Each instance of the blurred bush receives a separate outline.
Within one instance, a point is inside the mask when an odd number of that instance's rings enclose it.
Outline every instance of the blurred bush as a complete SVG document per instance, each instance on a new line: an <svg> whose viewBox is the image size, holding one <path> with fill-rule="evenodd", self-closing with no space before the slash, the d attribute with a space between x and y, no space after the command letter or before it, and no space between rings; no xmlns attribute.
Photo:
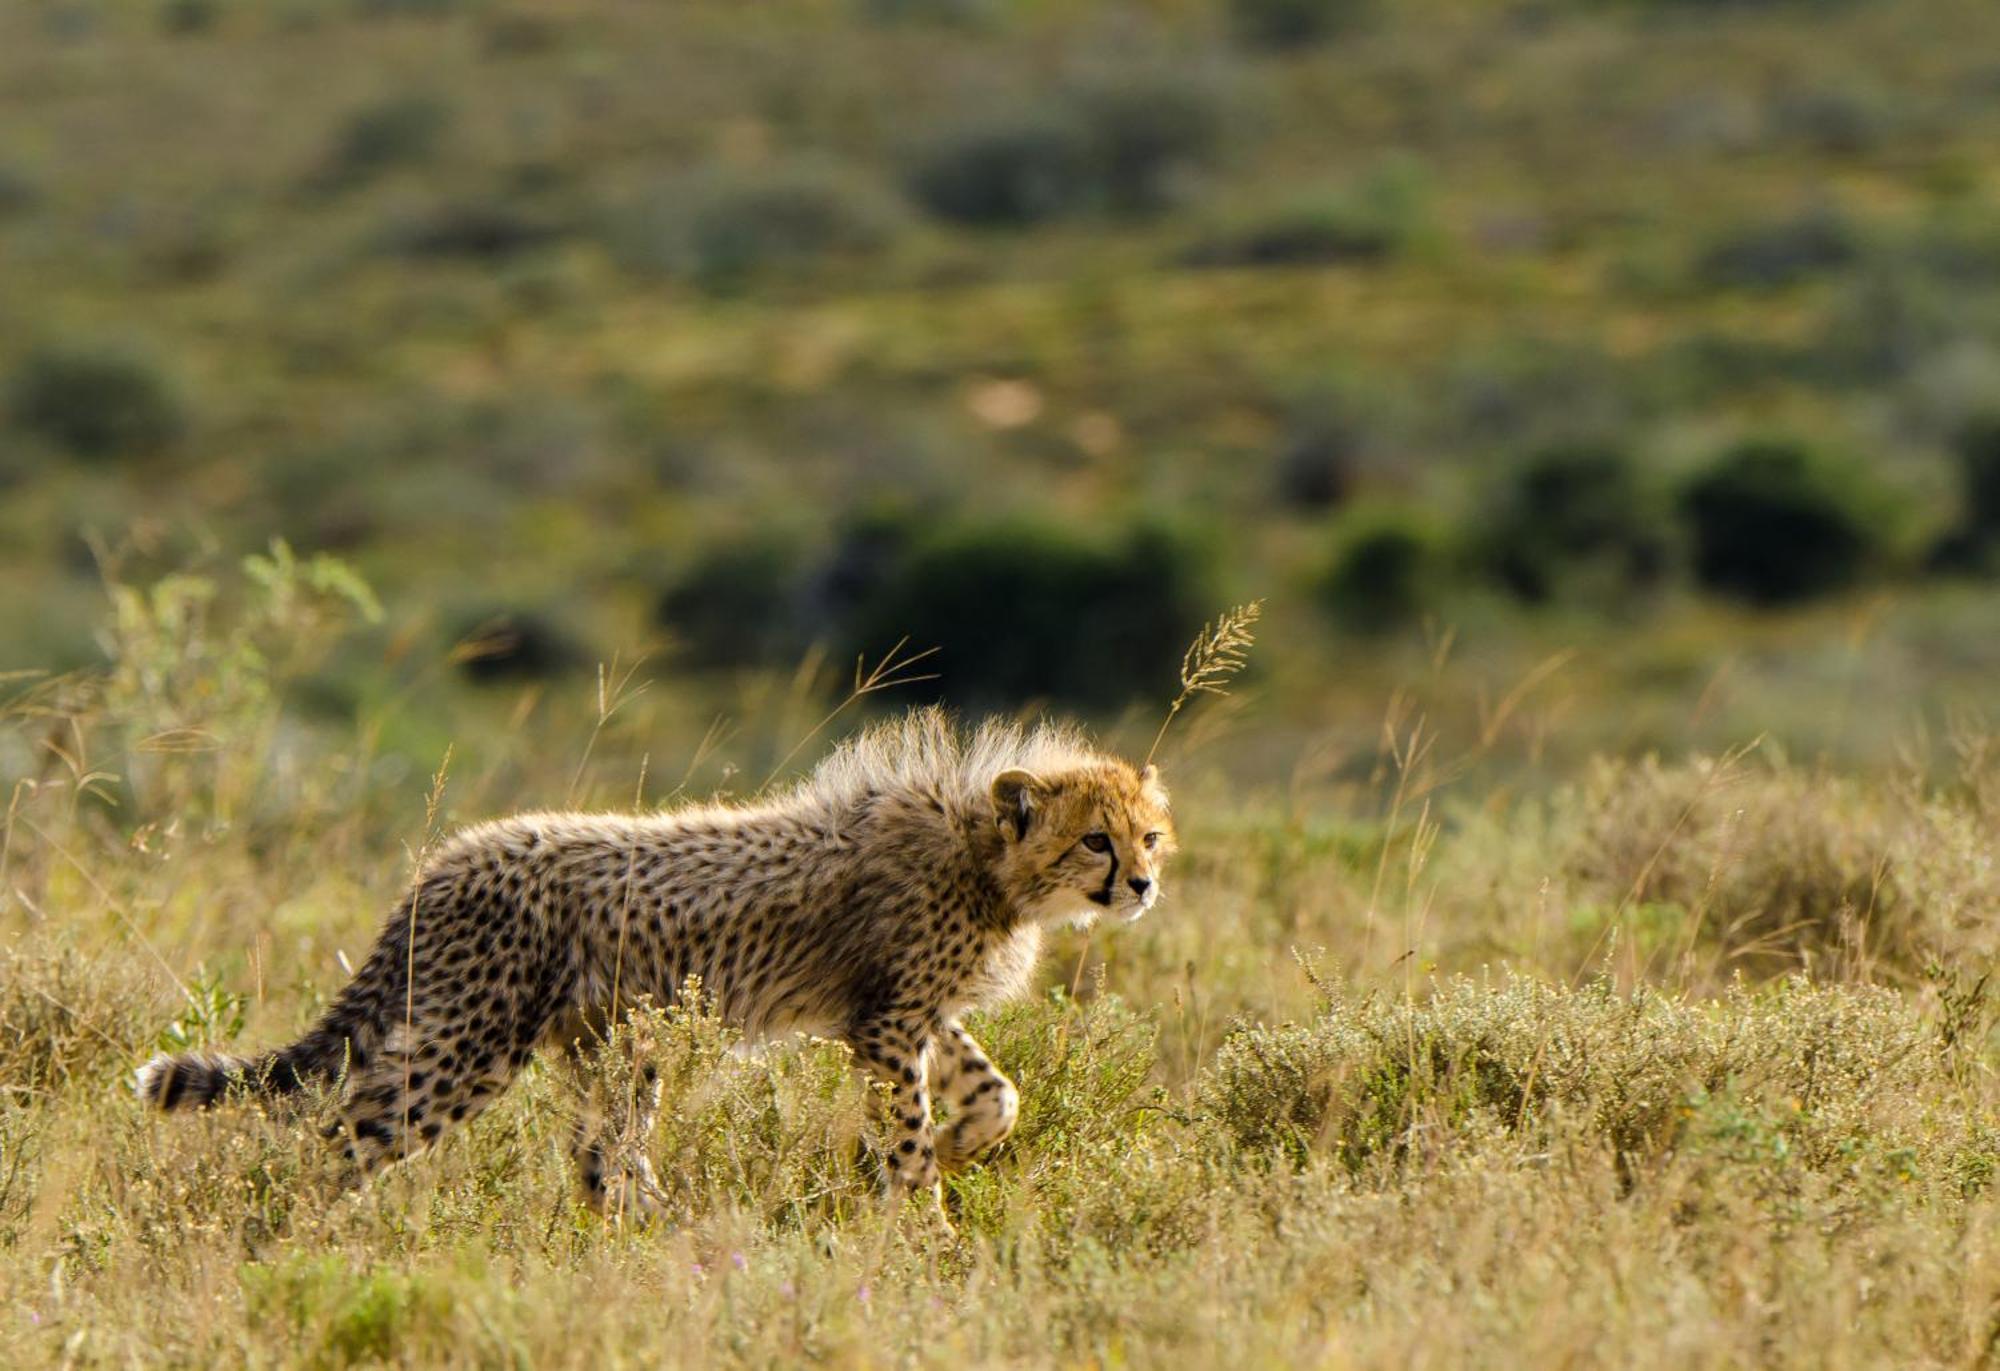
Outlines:
<svg viewBox="0 0 2000 1371"><path fill-rule="evenodd" d="M1959 470L1960 515L1958 521L1933 551L1930 561L1935 569L1950 572L1992 572L2000 569L2000 412L1977 417L1967 424L1958 436L1955 447Z"/></svg>
<svg viewBox="0 0 2000 1371"><path fill-rule="evenodd" d="M116 344L69 344L36 349L21 362L10 383L8 411L16 425L79 457L110 458L145 454L168 446L184 433L188 417L180 389L156 361L144 353Z"/></svg>
<svg viewBox="0 0 2000 1371"><path fill-rule="evenodd" d="M450 108L438 96L411 93L392 96L354 111L340 129L322 163L311 179L315 188L329 192L350 189L393 169L429 162L439 150L452 118Z"/></svg>
<svg viewBox="0 0 2000 1371"><path fill-rule="evenodd" d="M1340 628L1363 634L1382 634L1409 624L1438 602L1450 575L1449 539L1440 524L1429 513L1409 506L1379 505L1354 510L1337 524L1334 549L1320 586L1320 597Z"/></svg>
<svg viewBox="0 0 2000 1371"><path fill-rule="evenodd" d="M1681 494L1681 506L1692 535L1695 574L1704 587L1760 604L1774 605L1802 600L1850 586L1882 555L1889 541L1884 497L1853 468L1836 464L1815 448L1787 439L1760 439L1738 444L1689 482Z"/></svg>
<svg viewBox="0 0 2000 1371"><path fill-rule="evenodd" d="M1816 208L1786 219L1737 229L1711 243L1701 254L1698 272L1703 282L1713 287L1759 290L1777 289L1849 265L1860 253L1855 232L1842 215L1829 208Z"/></svg>
<svg viewBox="0 0 2000 1371"><path fill-rule="evenodd" d="M1486 570L1521 599L1538 603L1562 596L1609 598L1660 579L1671 556L1663 502L1644 485L1628 452L1611 444L1571 443L1538 450L1511 472L1489 500L1490 517L1477 537L1478 557Z"/></svg>
<svg viewBox="0 0 2000 1371"><path fill-rule="evenodd" d="M840 637L846 656L876 659L903 638L913 650L940 649L928 663L941 674L930 693L957 703L1007 705L1050 699L1078 706L1114 708L1141 696L1170 694L1184 648L1219 599L1211 589L1207 548L1178 530L1147 522L1122 529L1082 528L1022 518L948 527L919 537L889 571L878 591L857 608Z"/></svg>
<svg viewBox="0 0 2000 1371"><path fill-rule="evenodd" d="M36 207L41 201L41 191L37 184L23 172L11 167L0 165L0 218L24 213Z"/></svg>
<svg viewBox="0 0 2000 1371"><path fill-rule="evenodd" d="M397 215L384 233L384 246L390 251L416 257L462 258L495 262L546 245L562 236L564 227L549 216L504 198L456 199L414 215Z"/></svg>
<svg viewBox="0 0 2000 1371"><path fill-rule="evenodd" d="M1394 159L1373 169L1351 185L1296 197L1264 213L1248 215L1203 237L1181 255L1184 264L1201 267L1274 267L1382 260L1404 250L1421 236L1428 224L1428 191L1421 167L1406 159Z"/></svg>
<svg viewBox="0 0 2000 1371"><path fill-rule="evenodd" d="M970 114L916 150L908 179L912 196L936 217L976 226L1022 226L1084 212L1147 213L1176 203L1191 175L1214 159L1225 137L1228 101L1221 85L1208 70L1148 66L1097 73L1061 95L1044 94Z"/></svg>
<svg viewBox="0 0 2000 1371"><path fill-rule="evenodd" d="M655 620L672 634L688 664L699 669L771 663L803 648L799 615L800 559L796 540L774 535L748 541L732 541L710 548L695 559L661 595L655 609Z"/></svg>
<svg viewBox="0 0 2000 1371"><path fill-rule="evenodd" d="M1210 73L1183 67L1143 67L1104 72L1080 85L1069 101L1091 147L1091 162L1099 194L1113 211L1143 213L1162 209L1182 199L1185 181L1217 155L1226 134L1226 94Z"/></svg>
<svg viewBox="0 0 2000 1371"><path fill-rule="evenodd" d="M1318 42L1363 26L1376 10L1374 0L1228 0L1228 14L1235 33L1248 44L1271 49L1294 48Z"/></svg>
<svg viewBox="0 0 2000 1371"><path fill-rule="evenodd" d="M962 121L930 139L917 155L908 178L913 197L936 217L987 228L1024 226L1078 212L1090 204L1093 190L1092 150L1087 132L1070 111L1035 102Z"/></svg>
<svg viewBox="0 0 2000 1371"><path fill-rule="evenodd" d="M469 679L482 683L540 679L562 674L580 667L587 655L580 643L551 617L533 610L507 609L466 619L450 656Z"/></svg>
<svg viewBox="0 0 2000 1371"><path fill-rule="evenodd" d="M1361 445L1360 429L1342 409L1324 399L1308 405L1294 420L1276 465L1274 484L1278 500L1293 509L1322 512L1343 503L1353 491Z"/></svg>
<svg viewBox="0 0 2000 1371"><path fill-rule="evenodd" d="M164 0L159 9L161 28L168 34L179 36L194 36L213 31L227 10L224 0Z"/></svg>
<svg viewBox="0 0 2000 1371"><path fill-rule="evenodd" d="M637 269L688 278L710 289L731 289L760 274L811 265L828 258L865 253L886 245L898 230L900 215L892 200L867 181L831 167L807 163L753 170L715 169L675 180L613 218L611 234L622 261Z"/></svg>

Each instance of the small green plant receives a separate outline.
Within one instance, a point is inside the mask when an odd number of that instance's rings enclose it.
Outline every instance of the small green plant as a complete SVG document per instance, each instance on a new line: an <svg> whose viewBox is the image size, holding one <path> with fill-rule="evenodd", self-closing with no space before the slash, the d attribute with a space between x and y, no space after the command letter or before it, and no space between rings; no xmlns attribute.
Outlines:
<svg viewBox="0 0 2000 1371"><path fill-rule="evenodd" d="M242 1031L248 997L226 988L219 977L198 965L183 986L185 1003L181 1012L162 1029L156 1041L159 1051L173 1053L204 1050L230 1042Z"/></svg>

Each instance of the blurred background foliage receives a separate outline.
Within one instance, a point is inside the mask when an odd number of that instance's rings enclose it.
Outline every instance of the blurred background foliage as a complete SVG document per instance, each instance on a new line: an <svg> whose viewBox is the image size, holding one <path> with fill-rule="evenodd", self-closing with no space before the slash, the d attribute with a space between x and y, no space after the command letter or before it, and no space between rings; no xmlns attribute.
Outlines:
<svg viewBox="0 0 2000 1371"><path fill-rule="evenodd" d="M2000 26L1985 0L781 0L638 5L605 0L22 0L0 20L0 670L94 665L104 579L127 585L287 544L356 566L388 612L316 666L299 698L338 715L393 697L418 752L516 706L493 692L644 654L692 719L764 678L836 697L855 658L936 646L938 680L910 689L978 709L1045 702L1106 717L1170 694L1181 644L1223 603L1262 594L1272 611L1258 674L1272 759L1338 719L1366 732L1391 686L1428 679L1426 708L1472 719L1566 652L1516 749L1636 750L1774 733L1797 748L1882 759L1909 725L1992 704L2000 504Z"/></svg>

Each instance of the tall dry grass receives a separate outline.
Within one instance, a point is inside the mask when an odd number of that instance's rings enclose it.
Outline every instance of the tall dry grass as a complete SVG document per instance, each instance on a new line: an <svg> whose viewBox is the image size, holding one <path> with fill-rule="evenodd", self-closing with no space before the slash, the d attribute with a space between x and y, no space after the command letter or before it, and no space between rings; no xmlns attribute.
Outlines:
<svg viewBox="0 0 2000 1371"><path fill-rule="evenodd" d="M1188 848L1159 916L1121 935L1060 944L1036 994L975 1026L1024 1091L1021 1127L997 1157L948 1185L958 1237L899 1227L879 1206L868 1093L837 1046L795 1042L747 1055L693 1007L642 1017L628 1029L669 1081L667 1108L645 1146L663 1176L672 1222L649 1232L602 1226L570 1191L562 1095L538 1068L476 1125L359 1193L341 1193L314 1127L326 1101L163 1119L139 1112L126 1078L155 1045L274 1040L311 1018L396 897L423 838L438 758L402 710L437 686L414 665L345 720L308 722L300 685L374 608L338 567L273 553L251 575L114 588L102 674L9 680L0 736L7 799L0 866L0 1359L9 1365L396 1366L1066 1365L1983 1366L2000 1346L2000 1118L1987 981L1994 914L1992 767L1970 733L1946 775L1835 776L1767 757L1605 763L1550 790L1473 791L1450 742L1393 713L1363 798L1229 788L1216 715L1163 747ZM576 703L530 690L479 704L436 797L440 824L534 802L641 803L759 784L825 708L779 688L767 712L720 725L614 672L604 692Z"/></svg>

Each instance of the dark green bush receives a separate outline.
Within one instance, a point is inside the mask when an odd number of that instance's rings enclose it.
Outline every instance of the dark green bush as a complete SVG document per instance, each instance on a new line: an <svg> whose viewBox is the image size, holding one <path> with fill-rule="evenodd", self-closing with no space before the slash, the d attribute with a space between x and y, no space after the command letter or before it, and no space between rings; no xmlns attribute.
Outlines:
<svg viewBox="0 0 2000 1371"><path fill-rule="evenodd" d="M697 277L711 285L728 284L768 267L879 248L895 228L893 210L874 189L819 168L791 168L752 180L710 182L697 196L690 212L688 244Z"/></svg>
<svg viewBox="0 0 2000 1371"><path fill-rule="evenodd" d="M587 655L576 639L551 618L537 612L522 610L504 610L467 620L451 654L467 677L481 683L537 679L560 675L581 665Z"/></svg>
<svg viewBox="0 0 2000 1371"><path fill-rule="evenodd" d="M1203 236L1182 254L1184 264L1200 267L1266 267L1378 261L1407 249L1424 232L1428 198L1420 168L1399 159L1375 168L1349 186L1295 198L1261 214L1250 215Z"/></svg>
<svg viewBox="0 0 2000 1371"><path fill-rule="evenodd" d="M1285 49L1309 45L1364 26L1375 10L1374 0L1229 0L1228 10L1233 29L1247 44L1270 49Z"/></svg>
<svg viewBox="0 0 2000 1371"><path fill-rule="evenodd" d="M1379 634L1407 625L1436 603L1448 580L1449 562L1446 539L1433 520L1420 511L1395 507L1377 507L1356 511L1339 525L1334 553L1321 587L1322 599L1341 627L1362 634Z"/></svg>
<svg viewBox="0 0 2000 1371"><path fill-rule="evenodd" d="M1358 429L1344 414L1321 405L1300 416L1293 425L1277 463L1274 482L1279 500L1292 508L1315 511L1333 508L1348 499L1355 482L1355 467L1362 443Z"/></svg>
<svg viewBox="0 0 2000 1371"><path fill-rule="evenodd" d="M1092 203L1095 189L1094 153L1088 131L1072 110L1037 104L965 120L932 138L917 154L908 181L914 198L936 217L975 226L1016 228L1082 211Z"/></svg>
<svg viewBox="0 0 2000 1371"><path fill-rule="evenodd" d="M170 445L185 431L187 417L179 389L156 363L143 354L118 346L66 345L33 351L20 365L11 382L8 409L16 425L79 457L104 458L146 454Z"/></svg>
<svg viewBox="0 0 2000 1371"><path fill-rule="evenodd" d="M794 541L771 536L760 540L727 542L703 553L661 594L654 617L671 633L689 664L701 668L749 665L770 662L801 647L799 627L800 570Z"/></svg>
<svg viewBox="0 0 2000 1371"><path fill-rule="evenodd" d="M1861 487L1855 474L1837 468L1812 447L1785 440L1751 440L1731 449L1684 488L1680 502L1692 535L1695 574L1704 587L1759 604L1791 603L1838 590L1856 581L1884 548L1882 503Z"/></svg>
<svg viewBox="0 0 2000 1371"><path fill-rule="evenodd" d="M1214 158L1225 134L1225 101L1217 84L1205 74L1178 68L1144 68L1107 73L1080 86L1069 101L1088 137L1098 191L1111 210L1141 214L1175 203L1188 176Z"/></svg>
<svg viewBox="0 0 2000 1371"><path fill-rule="evenodd" d="M194 36L212 31L220 21L224 12L224 0L165 0L160 9L160 21L164 31L175 36Z"/></svg>
<svg viewBox="0 0 2000 1371"><path fill-rule="evenodd" d="M1173 204L1190 175L1215 157L1225 134L1227 100L1211 73L1175 68L1142 67L1101 72L1064 93L1042 93L1023 103L983 111L944 131L919 150L909 175L912 194L932 215L979 226L1020 226L1085 212L1146 213Z"/></svg>
<svg viewBox="0 0 2000 1371"><path fill-rule="evenodd" d="M561 237L564 228L550 217L504 199L491 198L450 201L412 217L400 217L390 225L384 239L389 250L414 257L464 258L481 261L498 261L543 246Z"/></svg>
<svg viewBox="0 0 2000 1371"><path fill-rule="evenodd" d="M637 269L685 277L712 289L732 289L755 275L875 250L889 241L898 227L896 207L874 187L827 166L794 165L756 171L714 170L673 182L625 211L612 226L614 241L624 261Z"/></svg>
<svg viewBox="0 0 2000 1371"><path fill-rule="evenodd" d="M36 207L41 201L41 190L24 172L0 164L0 218L24 213Z"/></svg>
<svg viewBox="0 0 2000 1371"><path fill-rule="evenodd" d="M1698 270L1703 281L1712 286L1753 290L1781 288L1851 264L1860 254L1855 234L1844 218L1827 209L1816 209L1780 221L1737 230L1715 241L1702 254Z"/></svg>
<svg viewBox="0 0 2000 1371"><path fill-rule="evenodd" d="M1140 696L1170 693L1183 649L1217 601L1209 588L1206 550L1175 531L1145 523L1125 530L1079 529L1023 519L949 527L917 541L898 561L875 594L856 608L840 638L848 656L877 657L905 637L912 649L939 648L928 664L942 675L928 693L960 704L1013 705L1051 699L1078 706L1112 708Z"/></svg>
<svg viewBox="0 0 2000 1371"><path fill-rule="evenodd" d="M1989 572L2000 569L2000 414L1982 415L1965 426L1955 445L1959 465L1960 513L1958 521L1931 552L1932 569L1948 572Z"/></svg>
<svg viewBox="0 0 2000 1371"><path fill-rule="evenodd" d="M1964 520L1972 531L1988 540L2000 542L2000 412L1982 416L1967 424L1959 436L1956 447L1960 470Z"/></svg>
<svg viewBox="0 0 2000 1371"><path fill-rule="evenodd" d="M1602 444L1565 444L1537 451L1512 473L1487 505L1491 515L1479 537L1480 560L1488 571L1520 598L1538 603L1571 591L1615 594L1656 580L1664 571L1669 550L1661 506L1639 478L1636 467L1624 449Z"/></svg>
<svg viewBox="0 0 2000 1371"><path fill-rule="evenodd" d="M388 98L355 111L339 131L314 182L322 190L338 190L358 185L394 168L425 163L437 154L451 120L451 110L442 100L427 94L405 94Z"/></svg>

